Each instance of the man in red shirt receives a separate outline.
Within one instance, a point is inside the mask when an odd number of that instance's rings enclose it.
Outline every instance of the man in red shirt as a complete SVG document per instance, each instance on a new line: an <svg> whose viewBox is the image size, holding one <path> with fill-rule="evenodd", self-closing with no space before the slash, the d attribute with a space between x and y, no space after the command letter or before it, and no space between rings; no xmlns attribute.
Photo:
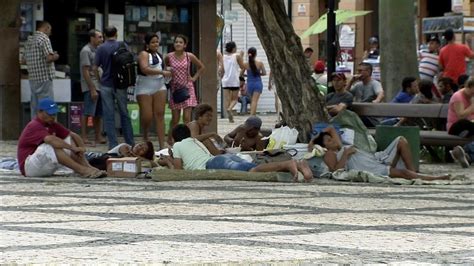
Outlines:
<svg viewBox="0 0 474 266"><path fill-rule="evenodd" d="M62 165L70 168L83 177L92 178L105 177L106 173L95 168L89 164L84 156L84 144L80 136L70 131L54 120L58 110L57 104L49 98L44 98L39 101L37 108L37 117L30 121L24 129L19 139L17 154L21 172L24 176L37 177L51 176Z"/></svg>
<svg viewBox="0 0 474 266"><path fill-rule="evenodd" d="M442 77L448 77L457 82L459 76L466 73L466 65L465 58L474 59L474 54L467 45L457 44L455 42L455 37L454 33L452 29L447 29L443 35L447 43L440 51L439 60L440 66L442 70Z"/></svg>

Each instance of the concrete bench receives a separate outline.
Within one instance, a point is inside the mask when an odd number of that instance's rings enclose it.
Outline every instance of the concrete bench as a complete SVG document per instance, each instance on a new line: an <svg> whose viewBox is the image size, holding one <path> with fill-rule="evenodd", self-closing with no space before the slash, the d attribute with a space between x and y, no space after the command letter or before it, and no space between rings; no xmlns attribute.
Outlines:
<svg viewBox="0 0 474 266"><path fill-rule="evenodd" d="M406 104L384 103L353 103L351 109L360 116L383 117L396 117L419 118L423 118L446 119L448 111L448 104ZM445 131L420 130L420 142L422 145L437 146L445 146L452 147L458 145L463 145L474 141L474 138L463 138L456 136L450 135ZM369 129L369 133L373 135L375 134L375 129Z"/></svg>

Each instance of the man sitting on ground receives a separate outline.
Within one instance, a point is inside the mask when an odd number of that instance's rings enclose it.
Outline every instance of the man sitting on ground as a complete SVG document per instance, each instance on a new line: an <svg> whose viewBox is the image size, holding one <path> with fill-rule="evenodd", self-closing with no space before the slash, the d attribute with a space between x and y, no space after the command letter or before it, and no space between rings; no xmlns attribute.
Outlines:
<svg viewBox="0 0 474 266"><path fill-rule="evenodd" d="M305 180L309 182L312 178L312 172L305 160L299 161L290 160L281 162L256 164L248 162L233 154L224 154L213 156L200 141L191 137L191 133L188 127L184 124L180 124L173 129L172 134L175 141L171 155L173 159L174 169L196 170L213 169L222 169L253 172L290 172L296 182L299 170L303 175Z"/></svg>
<svg viewBox="0 0 474 266"><path fill-rule="evenodd" d="M260 130L262 123L261 119L255 116L252 116L247 119L243 125L240 125L231 132L224 137L224 141L226 142L229 147L241 147L241 151L262 151L265 147L265 143L262 139L263 136Z"/></svg>
<svg viewBox="0 0 474 266"><path fill-rule="evenodd" d="M39 177L52 176L58 168L62 165L70 168L83 177L88 178L94 178L105 177L106 173L91 166L86 159L84 155L85 148L81 137L75 133L70 131L60 124L55 121L55 116L58 112L57 104L52 100L48 98L44 98L39 101L37 108L37 114L36 118L29 122L23 131L19 139L17 155L20 166L21 173L25 176L32 177Z"/></svg>

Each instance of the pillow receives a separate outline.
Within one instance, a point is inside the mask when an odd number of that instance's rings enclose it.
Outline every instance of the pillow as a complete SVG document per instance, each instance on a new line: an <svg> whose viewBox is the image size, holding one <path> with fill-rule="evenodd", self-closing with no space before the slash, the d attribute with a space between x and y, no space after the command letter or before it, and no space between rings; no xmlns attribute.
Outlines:
<svg viewBox="0 0 474 266"><path fill-rule="evenodd" d="M309 167L310 167L314 177L316 178L325 177L329 174L330 176L330 172L322 157L313 157L309 159L307 159L307 160Z"/></svg>

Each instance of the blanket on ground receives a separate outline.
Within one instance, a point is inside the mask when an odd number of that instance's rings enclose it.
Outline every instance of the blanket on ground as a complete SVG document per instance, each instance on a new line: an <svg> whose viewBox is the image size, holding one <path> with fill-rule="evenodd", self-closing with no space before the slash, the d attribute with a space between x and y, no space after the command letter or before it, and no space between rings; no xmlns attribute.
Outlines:
<svg viewBox="0 0 474 266"><path fill-rule="evenodd" d="M386 176L382 176L376 175L372 173L364 171L353 170L347 171L342 170L338 170L332 173L332 179L339 181L361 182L366 183L381 183L401 185L459 185L472 184L473 180L463 175L454 176L449 180L436 180L430 181L418 179L408 180L410 179L397 178L393 178Z"/></svg>

